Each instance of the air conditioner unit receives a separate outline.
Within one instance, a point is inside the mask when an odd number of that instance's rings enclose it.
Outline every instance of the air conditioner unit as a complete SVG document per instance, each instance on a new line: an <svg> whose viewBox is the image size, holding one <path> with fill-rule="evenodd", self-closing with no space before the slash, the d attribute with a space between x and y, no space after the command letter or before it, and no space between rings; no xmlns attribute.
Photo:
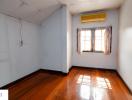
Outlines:
<svg viewBox="0 0 132 100"><path fill-rule="evenodd" d="M105 21L106 17L106 13L102 12L98 12L100 13L96 13L84 14L80 16L81 22L82 23L94 22L101 21Z"/></svg>

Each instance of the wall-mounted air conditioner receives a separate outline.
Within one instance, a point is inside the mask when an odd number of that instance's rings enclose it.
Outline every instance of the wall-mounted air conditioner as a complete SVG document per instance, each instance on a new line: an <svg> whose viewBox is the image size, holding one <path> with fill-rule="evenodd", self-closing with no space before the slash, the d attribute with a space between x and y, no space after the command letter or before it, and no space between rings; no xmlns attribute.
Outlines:
<svg viewBox="0 0 132 100"><path fill-rule="evenodd" d="M95 22L101 21L105 21L106 17L106 13L104 12L99 12L97 13L93 13L87 14L83 14L80 16L81 22L82 23Z"/></svg>

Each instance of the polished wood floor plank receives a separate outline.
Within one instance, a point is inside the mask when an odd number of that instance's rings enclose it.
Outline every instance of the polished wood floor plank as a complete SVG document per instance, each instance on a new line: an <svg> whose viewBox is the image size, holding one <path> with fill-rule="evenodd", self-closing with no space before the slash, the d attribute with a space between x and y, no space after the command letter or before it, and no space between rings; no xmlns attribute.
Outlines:
<svg viewBox="0 0 132 100"><path fill-rule="evenodd" d="M12 100L132 100L132 96L129 92L125 86L122 81L114 71L103 71L94 69L78 68L74 68L76 67L72 68L68 75L66 75L59 73L53 73L46 71L41 71L23 80L18 83L14 84L14 85L9 87L9 99Z"/></svg>

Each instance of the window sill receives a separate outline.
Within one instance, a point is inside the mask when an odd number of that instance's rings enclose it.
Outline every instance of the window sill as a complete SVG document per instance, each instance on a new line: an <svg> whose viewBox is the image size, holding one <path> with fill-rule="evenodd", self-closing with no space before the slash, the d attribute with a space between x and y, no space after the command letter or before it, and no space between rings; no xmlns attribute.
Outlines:
<svg viewBox="0 0 132 100"><path fill-rule="evenodd" d="M105 53L102 51L82 51L85 53Z"/></svg>

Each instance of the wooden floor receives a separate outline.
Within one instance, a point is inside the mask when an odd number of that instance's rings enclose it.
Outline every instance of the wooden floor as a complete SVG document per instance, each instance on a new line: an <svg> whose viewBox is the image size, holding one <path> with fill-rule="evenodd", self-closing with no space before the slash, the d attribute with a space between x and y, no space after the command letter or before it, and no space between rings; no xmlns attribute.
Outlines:
<svg viewBox="0 0 132 100"><path fill-rule="evenodd" d="M72 68L72 69L68 75L64 75L60 73L53 72L41 71L23 80L18 83L14 84L13 86L9 87L9 96L10 100L132 100L132 97L123 83L118 76L114 71L105 71L95 70L83 68Z"/></svg>

